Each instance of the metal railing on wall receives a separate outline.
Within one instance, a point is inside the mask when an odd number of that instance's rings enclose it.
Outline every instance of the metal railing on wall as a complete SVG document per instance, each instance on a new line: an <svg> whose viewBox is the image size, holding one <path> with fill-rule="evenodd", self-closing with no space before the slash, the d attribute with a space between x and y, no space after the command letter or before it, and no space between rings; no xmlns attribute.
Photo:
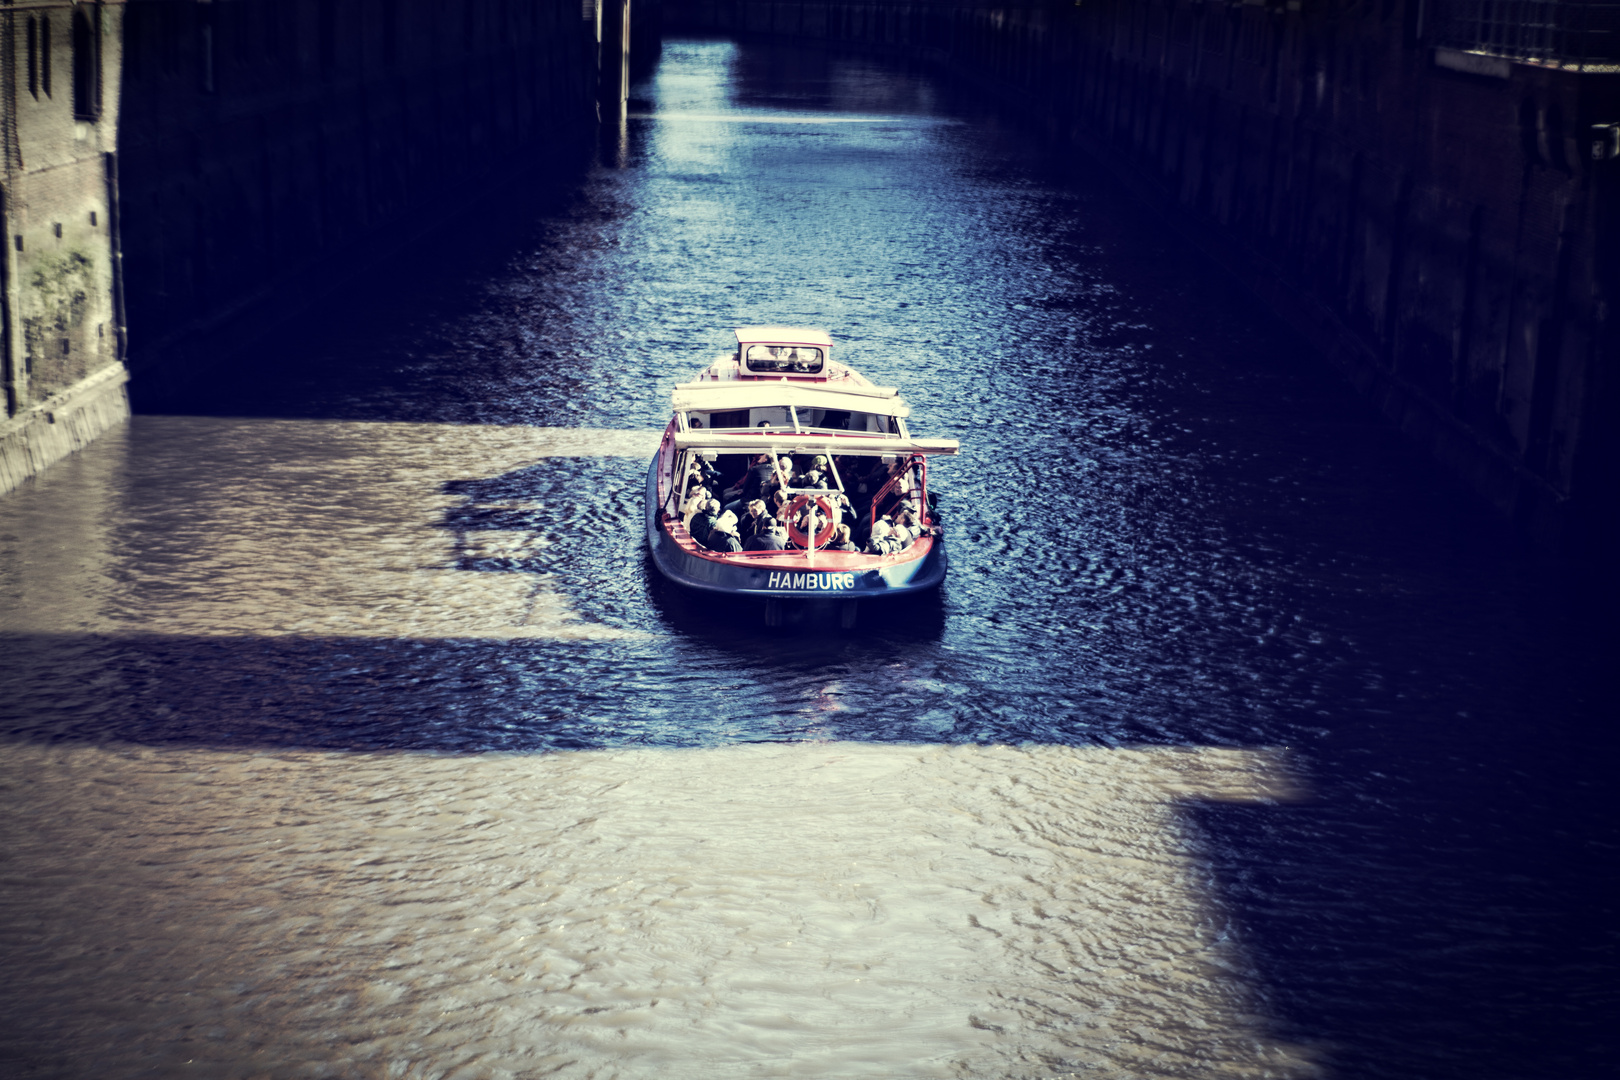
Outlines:
<svg viewBox="0 0 1620 1080"><path fill-rule="evenodd" d="M1615 0L1431 0L1436 11L1435 28L1437 44L1506 58L1580 70L1620 70L1620 3Z"/></svg>

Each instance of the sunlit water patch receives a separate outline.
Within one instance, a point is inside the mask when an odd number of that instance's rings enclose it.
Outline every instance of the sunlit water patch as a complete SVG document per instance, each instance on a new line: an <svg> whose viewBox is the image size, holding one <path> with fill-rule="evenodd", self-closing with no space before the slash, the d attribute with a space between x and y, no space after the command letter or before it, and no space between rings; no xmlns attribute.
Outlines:
<svg viewBox="0 0 1620 1080"><path fill-rule="evenodd" d="M1210 894L1197 838L1177 814L1186 800L1272 800L1292 794L1284 760L1262 753L889 746L830 743L712 749L459 757L8 746L0 840L11 859L0 892L11 958L0 1001L8 1018L3 1053L27 1075L379 1076L986 1077L1313 1076L1309 1053L1272 1036L1252 994L1243 944Z"/></svg>
<svg viewBox="0 0 1620 1080"><path fill-rule="evenodd" d="M531 498L469 497L461 488L553 458L628 457L640 467L656 448L658 432L455 425L224 419L142 416L124 433L10 500L0 579L8 603L0 610L0 634L329 636L403 638L602 638L626 631L581 617L539 568L560 530L594 503L582 489L549 506ZM608 520L622 528L638 520L620 509ZM512 573L478 572L494 564L511 567Z"/></svg>

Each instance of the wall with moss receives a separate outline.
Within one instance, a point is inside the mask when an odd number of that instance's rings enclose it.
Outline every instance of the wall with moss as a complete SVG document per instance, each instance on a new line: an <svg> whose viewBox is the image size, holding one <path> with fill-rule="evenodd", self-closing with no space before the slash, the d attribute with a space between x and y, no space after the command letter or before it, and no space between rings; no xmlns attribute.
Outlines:
<svg viewBox="0 0 1620 1080"><path fill-rule="evenodd" d="M109 166L117 145L117 97L123 5L62 2L6 11L0 15L0 52L11 80L5 94L4 173L6 314L3 360L7 415L16 416L120 360L120 338L114 267L116 250L114 194L109 185Z"/></svg>

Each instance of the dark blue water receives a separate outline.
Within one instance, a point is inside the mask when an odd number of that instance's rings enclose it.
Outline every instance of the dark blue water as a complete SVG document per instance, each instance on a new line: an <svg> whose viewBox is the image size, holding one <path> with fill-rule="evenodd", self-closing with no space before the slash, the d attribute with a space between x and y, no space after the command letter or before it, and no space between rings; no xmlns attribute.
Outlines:
<svg viewBox="0 0 1620 1080"><path fill-rule="evenodd" d="M464 753L798 741L1289 748L1306 800L1268 805L1191 802L1184 809L1208 862L1211 901L1229 913L1256 962L1266 1024L1317 1052L1332 1077L1568 1078L1613 1075L1616 958L1613 637L1578 574L1534 552L1385 430L1318 357L1232 286L1092 161L1045 146L969 88L865 57L719 42L675 41L580 186L562 201L488 207L488 228L510 231L509 243L451 254L267 347L275 374L142 404L145 411L215 416L628 429L661 428L671 387L728 347L733 326L776 322L827 328L845 361L908 397L914 433L960 439L962 456L936 464L953 570L937 599L867 609L852 634L815 621L767 632L754 609L676 592L649 570L639 527L644 460L580 455L449 480L436 526L451 534L544 530L549 546L514 556L466 555L457 568L475 574L543 576L589 623L631 635L584 641L309 636L11 635L0 681L12 740ZM123 500L163 502L163 472L138 470ZM145 547L127 528L117 556L138 577ZM136 417L134 450L166 451Z"/></svg>

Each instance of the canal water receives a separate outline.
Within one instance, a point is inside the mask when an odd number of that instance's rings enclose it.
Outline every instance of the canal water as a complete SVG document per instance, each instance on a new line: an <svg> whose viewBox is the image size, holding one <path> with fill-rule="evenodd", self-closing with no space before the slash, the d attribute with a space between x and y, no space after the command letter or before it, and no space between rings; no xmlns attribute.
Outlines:
<svg viewBox="0 0 1620 1080"><path fill-rule="evenodd" d="M1 1072L10 1077L1255 1077L1526 1078L1612 1075L1616 952L1612 636L1582 583L1440 481L1308 353L1088 159L1049 149L970 88L863 56L710 40L673 40L577 187L560 198L540 186L477 213L499 251L406 262L384 289L266 342L252 374L142 406L131 424L0 500ZM845 361L906 392L918 434L961 439L963 453L933 469L950 527L951 577L936 599L868 609L849 633L815 620L767 631L755 609L672 592L646 564L640 492L671 388L728 346L731 327L765 322L826 327Z"/></svg>

